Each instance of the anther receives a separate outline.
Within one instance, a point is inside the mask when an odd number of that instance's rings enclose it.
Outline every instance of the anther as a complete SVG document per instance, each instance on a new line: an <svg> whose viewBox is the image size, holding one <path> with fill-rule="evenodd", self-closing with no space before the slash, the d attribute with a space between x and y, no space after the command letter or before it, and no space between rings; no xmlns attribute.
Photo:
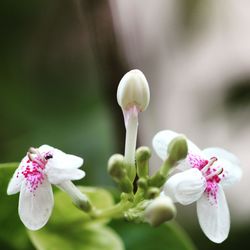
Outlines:
<svg viewBox="0 0 250 250"><path fill-rule="evenodd" d="M213 165L214 162L218 160L216 157L212 157L211 159L210 157L210 160L207 165L205 165L201 171L201 172L205 174L209 168Z"/></svg>
<svg viewBox="0 0 250 250"><path fill-rule="evenodd" d="M221 174L223 172L223 168L218 168L217 170L206 176L206 180L207 179L213 178L212 177L217 175L217 176Z"/></svg>

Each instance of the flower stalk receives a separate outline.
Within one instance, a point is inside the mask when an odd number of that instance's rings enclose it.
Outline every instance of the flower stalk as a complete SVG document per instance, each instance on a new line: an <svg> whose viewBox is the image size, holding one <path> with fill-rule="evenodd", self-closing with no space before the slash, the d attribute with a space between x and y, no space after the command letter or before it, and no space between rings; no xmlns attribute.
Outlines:
<svg viewBox="0 0 250 250"><path fill-rule="evenodd" d="M58 185L56 185L70 196L74 204L80 209L86 212L89 212L92 208L92 206L87 196L80 191L71 181L67 181Z"/></svg>
<svg viewBox="0 0 250 250"><path fill-rule="evenodd" d="M136 174L135 163L135 154L137 137L138 127L138 111L136 107L136 106L131 107L128 111L124 111L124 115L126 127L125 151L124 156L124 160L126 164L129 178L132 182L134 179Z"/></svg>

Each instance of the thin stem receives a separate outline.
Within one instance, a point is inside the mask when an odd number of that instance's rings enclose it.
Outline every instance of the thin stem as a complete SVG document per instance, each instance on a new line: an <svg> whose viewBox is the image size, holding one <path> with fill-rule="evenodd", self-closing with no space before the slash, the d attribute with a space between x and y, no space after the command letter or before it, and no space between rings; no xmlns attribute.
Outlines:
<svg viewBox="0 0 250 250"><path fill-rule="evenodd" d="M97 219L104 218L118 218L123 216L123 213L124 209L121 203L119 203L110 208L104 210L96 211L93 215L93 217Z"/></svg>
<svg viewBox="0 0 250 250"><path fill-rule="evenodd" d="M62 183L61 183L58 185L57 186L67 193L71 198L74 204L81 209L87 212L91 210L91 205L87 196L80 191L71 181L66 181Z"/></svg>
<svg viewBox="0 0 250 250"><path fill-rule="evenodd" d="M135 153L137 137L138 125L138 111L136 107L136 106L131 107L128 111L124 111L125 122L126 126L126 130L125 149L125 155L124 159L128 166L128 173L131 180L133 180L135 176Z"/></svg>
<svg viewBox="0 0 250 250"><path fill-rule="evenodd" d="M134 204L136 204L143 200L145 192L145 190L139 187L138 188L134 197Z"/></svg>

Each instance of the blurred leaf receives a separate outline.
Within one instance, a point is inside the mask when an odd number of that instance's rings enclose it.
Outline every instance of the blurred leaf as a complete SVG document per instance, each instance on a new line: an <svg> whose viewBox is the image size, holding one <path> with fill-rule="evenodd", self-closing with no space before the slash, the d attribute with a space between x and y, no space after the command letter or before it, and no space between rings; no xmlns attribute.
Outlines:
<svg viewBox="0 0 250 250"><path fill-rule="evenodd" d="M121 221L114 221L111 225L119 234L122 238L124 242L126 249L127 250L141 249L146 250L162 250L166 249L173 250L192 250L196 249L191 240L180 226L174 222L164 224L159 227L154 228L147 224L134 224Z"/></svg>
<svg viewBox="0 0 250 250"><path fill-rule="evenodd" d="M114 249L115 250L124 249L120 239L113 230L103 225L109 221L106 219L92 221L89 216L89 215L75 207L70 198L67 194L59 190L60 191L55 192L55 205L52 216L49 221L49 222L42 230L36 231L29 231L29 235L31 240L37 249L50 250L72 250L95 250L99 249L110 250ZM114 204L113 198L109 192L103 189L92 187L83 187L79 186L78 188L88 196L92 204L97 208L101 208L103 209L108 208Z"/></svg>
<svg viewBox="0 0 250 250"><path fill-rule="evenodd" d="M30 238L33 243L38 250L99 250L120 250L124 249L123 244L119 237L111 228L105 227L99 225L94 227L85 227L82 225L77 225L71 227L63 228L56 232L52 230L44 229L35 232L29 231Z"/></svg>
<svg viewBox="0 0 250 250"><path fill-rule="evenodd" d="M0 165L0 197L1 201L0 210L0 235L1 249L7 250L8 249L14 249L22 250L34 249L31 245L28 237L25 228L21 222L18 215L18 194L14 195L8 196L6 192L8 183L19 163L5 163ZM4 243L4 248L3 246Z"/></svg>
<svg viewBox="0 0 250 250"><path fill-rule="evenodd" d="M55 205L52 216L49 222L50 225L54 226L57 224L61 225L62 224L66 224L78 222L87 222L91 220L88 214L81 211L77 208L75 206L72 202L69 196L63 192L59 191L55 193ZM108 208L114 204L113 198L109 192L101 188L89 187L78 186L79 189L88 196L92 204L97 208L103 209ZM98 223L107 223L108 221L107 219L98 220Z"/></svg>

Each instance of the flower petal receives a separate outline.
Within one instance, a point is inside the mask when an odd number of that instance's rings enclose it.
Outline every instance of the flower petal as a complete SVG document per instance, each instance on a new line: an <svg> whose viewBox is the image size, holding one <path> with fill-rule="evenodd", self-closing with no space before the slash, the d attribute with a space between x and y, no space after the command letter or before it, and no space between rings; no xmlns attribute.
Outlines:
<svg viewBox="0 0 250 250"><path fill-rule="evenodd" d="M20 218L23 223L28 229L33 230L37 230L43 227L47 222L51 214L54 202L53 197L52 188L49 182L45 179L42 184L39 185L36 191L32 192L28 189L25 182L22 183L19 199L19 205L18 209Z"/></svg>
<svg viewBox="0 0 250 250"><path fill-rule="evenodd" d="M216 243L220 243L224 241L228 237L230 226L230 216L228 207L227 202L222 188L219 184L218 189L216 202L212 202L209 198L205 192L197 202L197 212L199 223L203 231L208 238L212 241Z"/></svg>
<svg viewBox="0 0 250 250"><path fill-rule="evenodd" d="M48 145L44 144L45 145L40 146L38 149L41 154L49 152L51 152L55 149L54 148Z"/></svg>
<svg viewBox="0 0 250 250"><path fill-rule="evenodd" d="M85 176L85 172L83 170L77 169L70 169L52 168L48 168L47 174L49 182L55 185L57 185L63 182L71 180L77 180L81 179Z"/></svg>
<svg viewBox="0 0 250 250"><path fill-rule="evenodd" d="M208 158L214 157L214 156L218 158L218 160L213 164L216 166L223 168L223 173L219 176L221 177L221 181L220 183L224 186L228 186L240 180L242 175L242 170L240 166L240 162L238 158L236 156L229 152L223 149L219 148L207 148L203 150L204 155Z"/></svg>
<svg viewBox="0 0 250 250"><path fill-rule="evenodd" d="M53 158L49 159L47 165L48 168L51 167L65 169L72 169L81 167L83 163L83 159L77 156L71 155L72 154L67 154L58 149L54 148L52 152Z"/></svg>
<svg viewBox="0 0 250 250"><path fill-rule="evenodd" d="M169 196L174 200L172 201L178 202L184 205L187 205L192 203L196 201L200 198L206 187L206 181L202 174L198 169L193 168L183 172L175 174L168 179L164 186L164 193Z"/></svg>
<svg viewBox="0 0 250 250"><path fill-rule="evenodd" d="M7 192L8 195L16 194L16 193L20 192L22 182L24 179L24 177L21 172L22 172L22 168L28 163L25 163L29 160L27 156L25 156L22 160L18 167L15 171L8 185Z"/></svg>
<svg viewBox="0 0 250 250"><path fill-rule="evenodd" d="M215 147L211 147L203 150L203 152L206 156L210 158L214 156L218 157L216 158L221 158L225 159L229 161L233 164L236 165L240 165L240 162L238 158L233 154L229 152L228 151L221 148Z"/></svg>
<svg viewBox="0 0 250 250"><path fill-rule="evenodd" d="M169 143L176 137L182 135L170 130L163 130L165 131L161 131L156 134L153 139L153 147L154 149L158 155L162 160L166 160L167 156L167 151ZM188 149L188 153L191 154L196 155L203 156L202 151L191 141L187 139ZM180 170L184 170L190 168L190 166L187 161L181 161L177 167Z"/></svg>

